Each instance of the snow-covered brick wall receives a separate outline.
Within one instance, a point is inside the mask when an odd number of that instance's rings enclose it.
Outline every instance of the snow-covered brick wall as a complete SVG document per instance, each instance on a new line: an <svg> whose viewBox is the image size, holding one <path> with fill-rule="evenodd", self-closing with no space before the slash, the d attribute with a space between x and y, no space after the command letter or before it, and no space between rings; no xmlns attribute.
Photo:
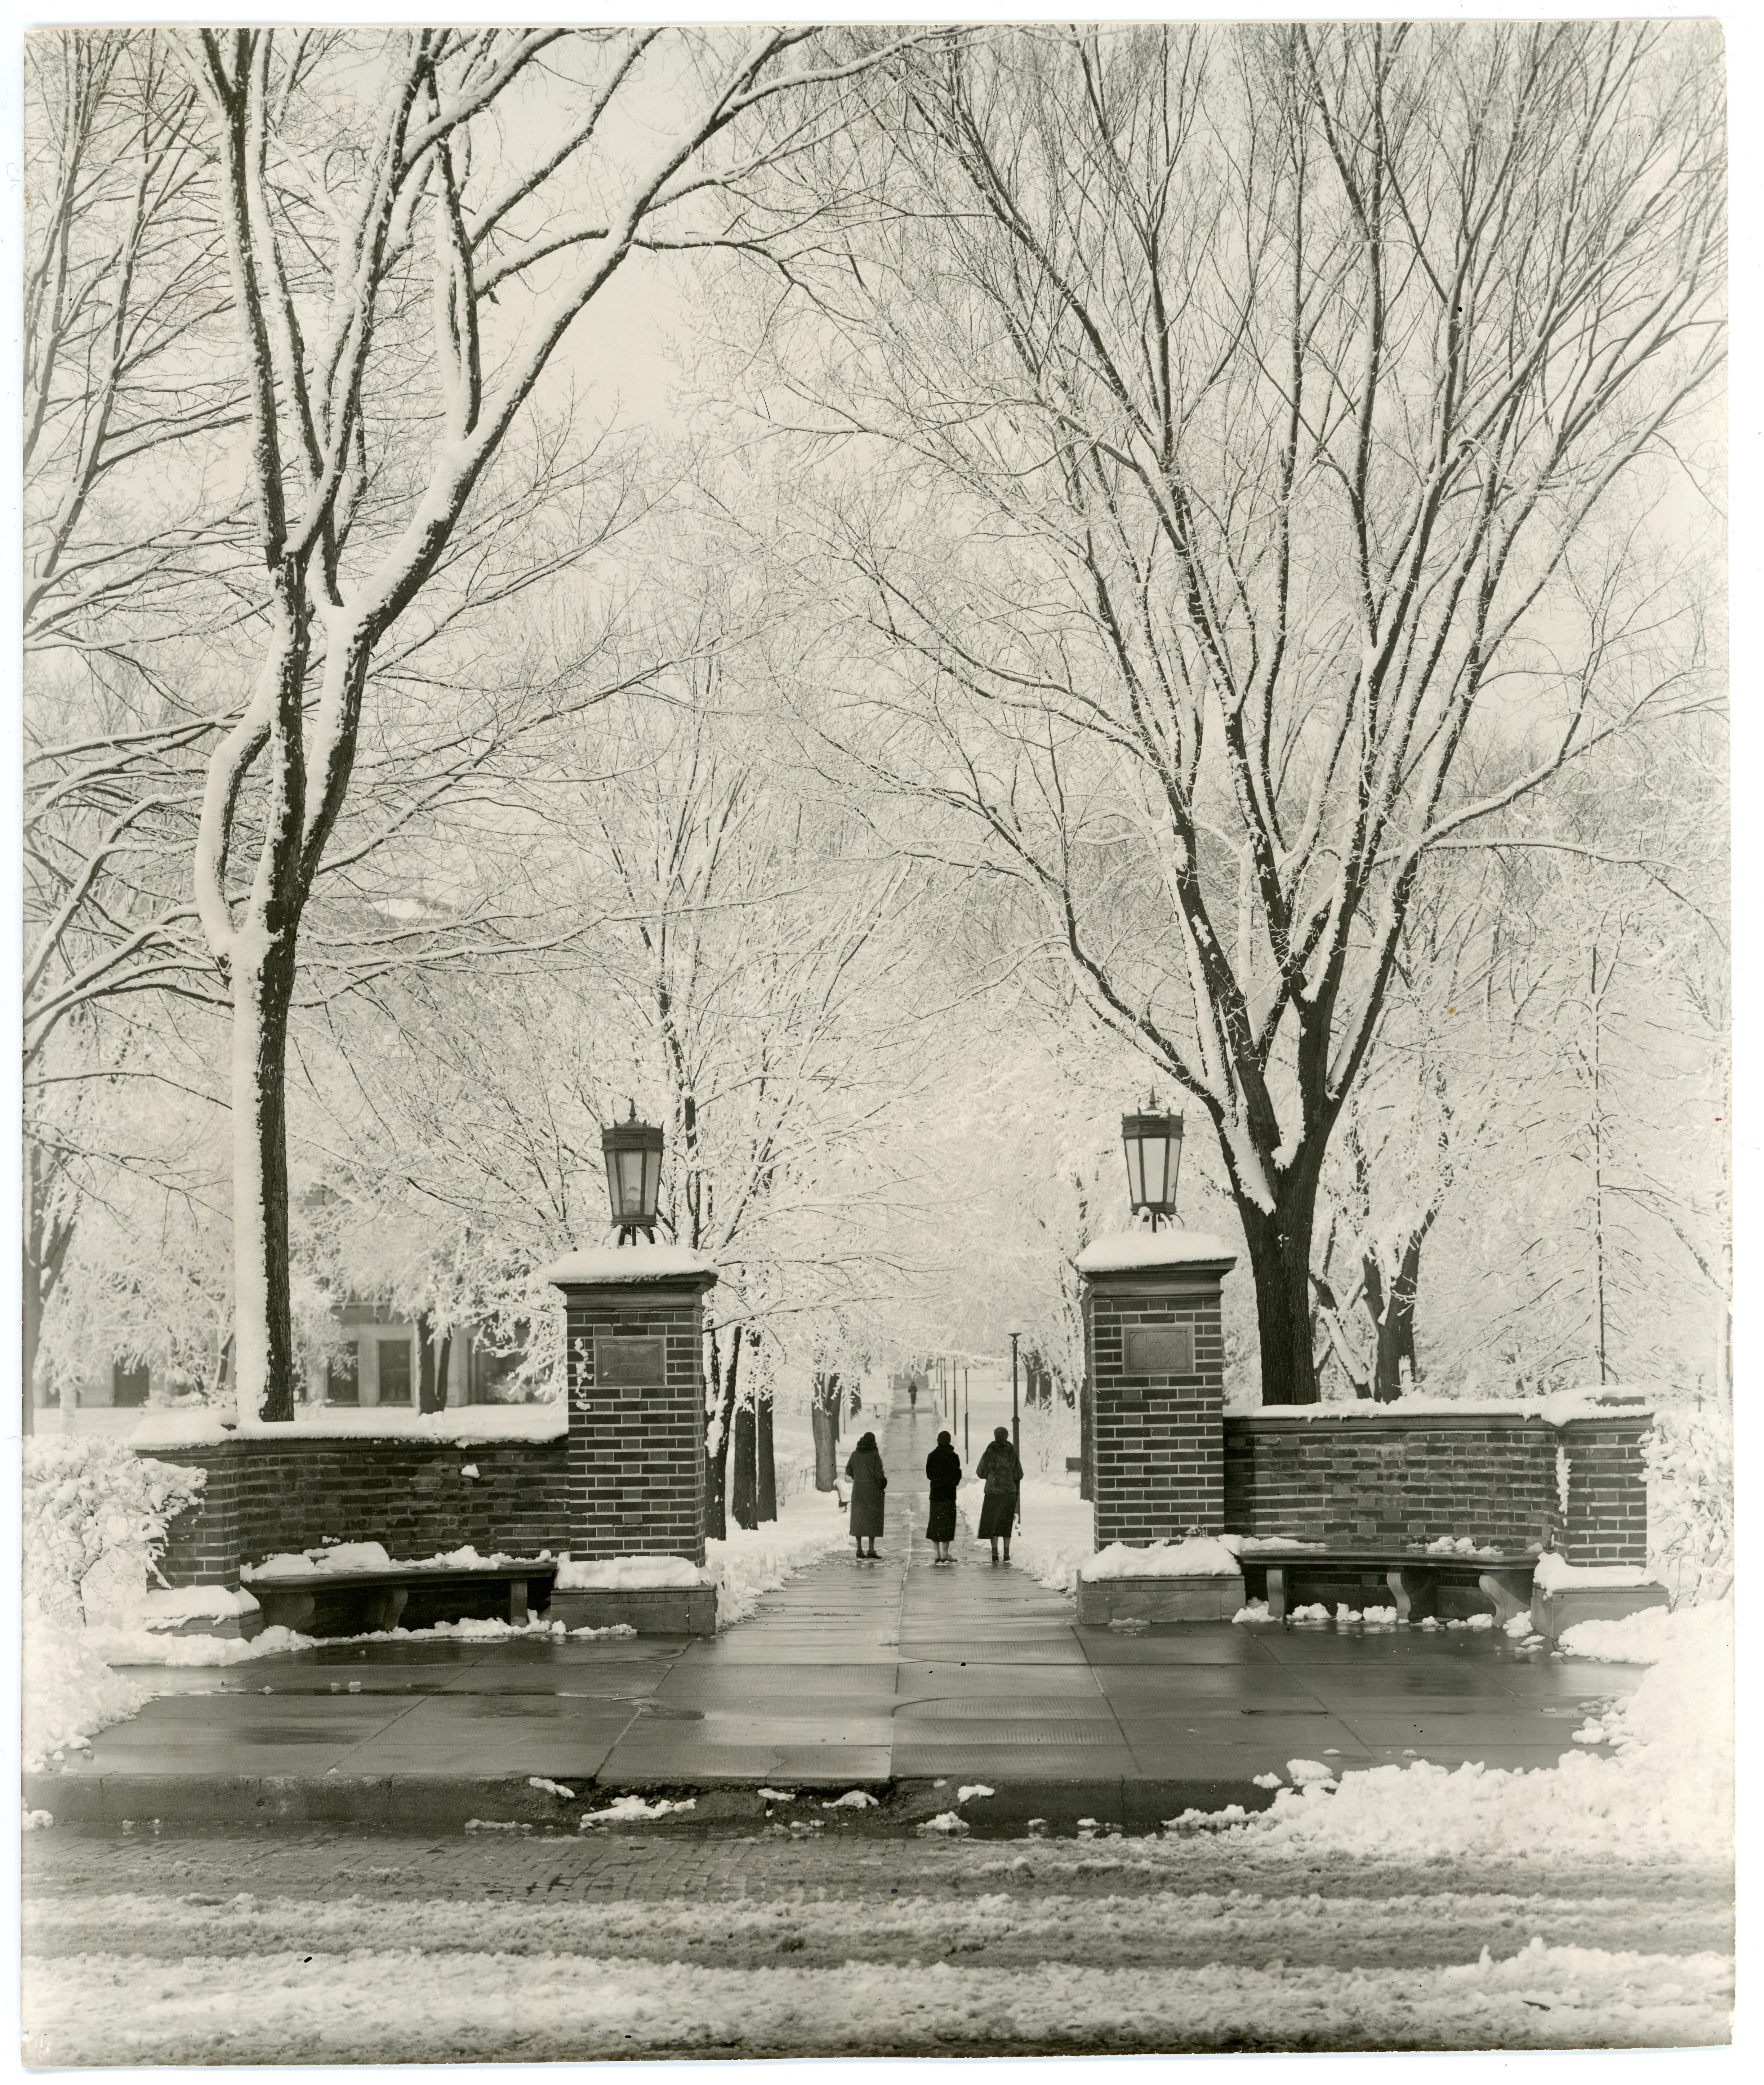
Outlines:
<svg viewBox="0 0 1764 2085"><path fill-rule="evenodd" d="M1638 1565L1646 1562L1647 1499L1640 1448L1651 1416L1640 1408L1551 1422L1541 1416L1457 1402L1448 1408L1353 1408L1325 1426L1283 1412L1232 1412L1224 1416L1224 1526L1233 1532L1257 1535L1285 1533L1345 1548L1423 1545L1444 1536L1470 1538L1474 1544L1519 1551L1555 1543L1576 1565ZM1567 1513L1557 1502L1558 1448L1567 1452L1571 1477Z"/></svg>
<svg viewBox="0 0 1764 2085"><path fill-rule="evenodd" d="M557 1552L570 1546L565 1442L495 1443L474 1450L473 1478L464 1476L457 1446L444 1442L345 1438L289 1429L289 1437L245 1437L207 1448L167 1451L167 1460L207 1471L201 1498L172 1525L161 1570L173 1585L216 1584L237 1587L240 1565L333 1542L376 1542L395 1557L422 1557L472 1546L484 1554Z"/></svg>

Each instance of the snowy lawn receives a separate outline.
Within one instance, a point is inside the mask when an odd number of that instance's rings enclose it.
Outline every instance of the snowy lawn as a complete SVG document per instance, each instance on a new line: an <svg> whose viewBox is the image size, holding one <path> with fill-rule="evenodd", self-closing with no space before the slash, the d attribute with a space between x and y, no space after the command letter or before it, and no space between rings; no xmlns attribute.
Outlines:
<svg viewBox="0 0 1764 2085"><path fill-rule="evenodd" d="M778 1520L748 1531L731 1525L727 1540L706 1542L706 1573L719 1586L718 1620L719 1629L744 1620L753 1613L762 1595L782 1585L795 1573L845 1544L849 1539L846 1515L838 1506L837 1493L820 1493L810 1488L795 1492L780 1505Z"/></svg>

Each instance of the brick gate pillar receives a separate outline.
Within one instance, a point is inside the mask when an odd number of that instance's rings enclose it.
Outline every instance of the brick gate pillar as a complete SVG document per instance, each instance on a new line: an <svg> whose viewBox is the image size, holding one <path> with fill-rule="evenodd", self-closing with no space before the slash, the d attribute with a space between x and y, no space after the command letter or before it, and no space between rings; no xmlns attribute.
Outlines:
<svg viewBox="0 0 1764 2085"><path fill-rule="evenodd" d="M705 1561L705 1424L702 1365L703 1297L718 1280L717 1269L699 1255L672 1245L583 1249L544 1270L543 1277L563 1291L566 1309L567 1490L570 1551L575 1559L596 1560L636 1554L682 1556L700 1565Z"/></svg>
<svg viewBox="0 0 1764 2085"><path fill-rule="evenodd" d="M1168 1229L1138 1231L1098 1241L1079 1254L1087 1378L1086 1462L1096 1548L1180 1537L1191 1528L1217 1535L1223 1527L1222 1280L1236 1258L1223 1240L1206 1234Z"/></svg>

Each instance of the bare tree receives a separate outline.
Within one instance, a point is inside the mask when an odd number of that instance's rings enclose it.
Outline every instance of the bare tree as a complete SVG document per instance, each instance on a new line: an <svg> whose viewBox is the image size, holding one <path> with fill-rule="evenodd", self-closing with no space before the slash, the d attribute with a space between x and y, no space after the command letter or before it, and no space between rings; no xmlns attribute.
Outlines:
<svg viewBox="0 0 1764 2085"><path fill-rule="evenodd" d="M195 863L196 904L232 1007L240 1400L273 1420L291 1416L295 1372L288 1294L284 1066L302 920L353 783L368 684L384 643L446 565L461 520L566 337L641 244L726 236L731 198L759 162L798 151L837 118L841 87L899 42L848 49L814 28L721 32L435 29L333 32L201 32L189 45L214 137L235 342L249 416L248 468L260 646L251 682L209 765Z"/></svg>
<svg viewBox="0 0 1764 2085"><path fill-rule="evenodd" d="M1190 1094L1217 1132L1256 1283L1265 1399L1316 1398L1309 1293L1317 1186L1332 1134L1372 1048L1422 865L1435 847L1469 839L1614 732L1703 698L1694 639L1661 634L1647 508L1671 475L1720 368L1724 203L1718 57L1702 30L1660 25L1033 30L901 65L876 113L874 160L894 206L771 311L774 414L862 473L828 528L886 662L838 739L859 775L904 786L918 801L901 843L1016 879L1094 1009ZM1529 755L1499 790L1478 792L1461 756L1491 738L1521 739ZM878 438L900 467L875 488Z"/></svg>

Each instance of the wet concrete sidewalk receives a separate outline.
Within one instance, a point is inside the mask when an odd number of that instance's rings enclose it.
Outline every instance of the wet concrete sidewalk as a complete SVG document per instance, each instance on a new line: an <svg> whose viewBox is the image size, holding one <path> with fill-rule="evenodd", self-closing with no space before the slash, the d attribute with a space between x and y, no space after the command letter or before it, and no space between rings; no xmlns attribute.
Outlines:
<svg viewBox="0 0 1764 2085"><path fill-rule="evenodd" d="M202 1671L138 1671L146 1684L174 1689L95 1739L90 1758L65 1773L30 1777L30 1800L66 1820L317 1819L418 1824L545 1781L567 1786L576 1808L602 1803L608 1790L740 1790L731 1815L765 1815L759 1787L840 1789L978 1779L1000 1788L998 1819L1117 1801L1128 1811L1268 1800L1253 1779L1302 1757L1343 1771L1413 1759L1528 1769L1555 1764L1592 1705L1629 1692L1641 1671L1524 1651L1499 1632L1189 1624L1134 1634L1075 1624L1071 1601L1000 1565L963 1531L952 1566L936 1567L923 1532L933 1418L893 1413L882 1442L891 1481L880 1561L836 1552L765 1599L758 1615L715 1639L428 1640L341 1644ZM559 1800L539 1790L520 1814Z"/></svg>

